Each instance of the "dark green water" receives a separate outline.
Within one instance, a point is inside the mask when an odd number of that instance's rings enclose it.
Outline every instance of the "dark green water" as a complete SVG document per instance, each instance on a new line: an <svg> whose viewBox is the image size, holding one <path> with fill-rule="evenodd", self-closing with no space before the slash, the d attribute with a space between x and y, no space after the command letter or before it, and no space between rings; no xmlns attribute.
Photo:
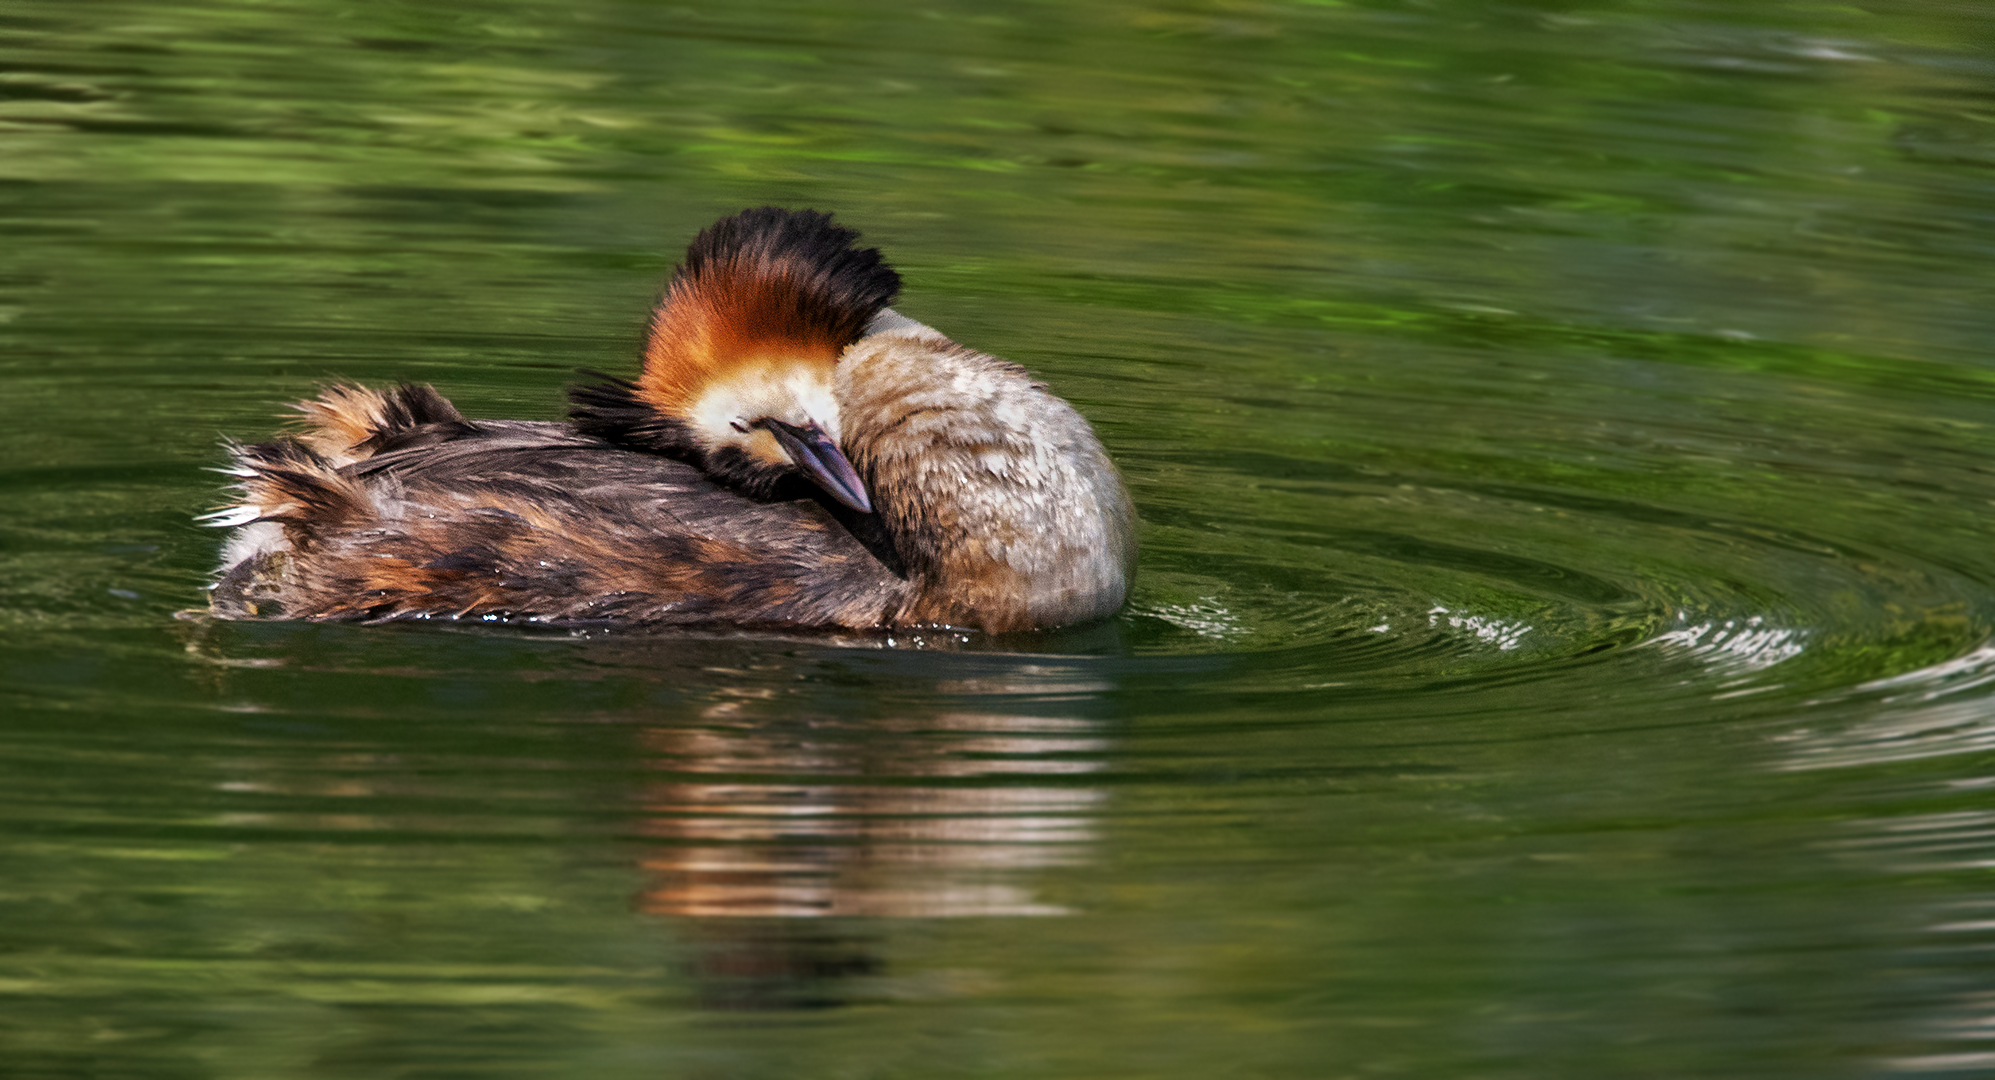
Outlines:
<svg viewBox="0 0 1995 1080"><path fill-rule="evenodd" d="M1987 1075L1995 1060L1995 9L1963 2L948 4L889 12L761 3L9 3L0 19L0 1075L11 1077L1774 1077ZM648 302L691 233L722 214L764 202L833 210L884 248L909 281L901 310L1037 371L1093 419L1136 494L1145 545L1136 599L1110 624L1024 638L887 642L189 622L220 540L190 519L219 500L220 437L269 435L280 407L330 378L433 381L472 415L554 418L574 367L630 371Z"/></svg>

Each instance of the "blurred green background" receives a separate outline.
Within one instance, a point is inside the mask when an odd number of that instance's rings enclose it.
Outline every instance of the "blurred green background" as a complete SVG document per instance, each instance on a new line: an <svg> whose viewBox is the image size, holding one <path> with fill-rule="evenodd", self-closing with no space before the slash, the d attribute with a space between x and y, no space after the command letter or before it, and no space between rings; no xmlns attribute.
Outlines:
<svg viewBox="0 0 1995 1080"><path fill-rule="evenodd" d="M1989 551L1995 320L1995 10L1962 3L1450 2L979 3L868 8L772 3L10 2L0 13L0 1067L5 1077L682 1076L711 1077L1970 1076L1995 1068L1992 979L1995 555ZM1136 495L1145 543L1135 600L1108 624L1006 639L526 633L475 628L217 624L196 616L221 538L191 519L221 501L221 439L267 437L287 403L331 379L431 381L471 415L558 419L574 368L632 372L648 306L691 235L721 215L763 203L834 211L900 268L903 312L1029 367L1094 421Z"/></svg>

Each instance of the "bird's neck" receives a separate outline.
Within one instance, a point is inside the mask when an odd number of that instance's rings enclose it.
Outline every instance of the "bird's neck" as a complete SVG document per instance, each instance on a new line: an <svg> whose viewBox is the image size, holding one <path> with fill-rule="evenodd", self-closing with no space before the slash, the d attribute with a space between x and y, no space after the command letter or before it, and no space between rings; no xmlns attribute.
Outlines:
<svg viewBox="0 0 1995 1080"><path fill-rule="evenodd" d="M923 328L876 334L852 346L839 361L836 388L845 429L844 447L866 482L882 525L904 565L914 597L896 622L974 626L997 632L1066 624L1104 616L1119 608L1126 595L1135 557L1133 513L1122 483L1085 420L1014 365L960 346L932 331Z"/></svg>

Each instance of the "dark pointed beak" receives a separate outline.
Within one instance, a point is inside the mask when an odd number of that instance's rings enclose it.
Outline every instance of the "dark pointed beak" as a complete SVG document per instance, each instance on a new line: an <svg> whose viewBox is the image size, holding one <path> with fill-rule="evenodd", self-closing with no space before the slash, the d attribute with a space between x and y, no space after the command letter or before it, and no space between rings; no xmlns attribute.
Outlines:
<svg viewBox="0 0 1995 1080"><path fill-rule="evenodd" d="M792 460L803 473L841 503L862 513L872 513L872 507L865 487L853 466L834 442L814 424L798 428L774 419L766 419L762 423L787 451Z"/></svg>

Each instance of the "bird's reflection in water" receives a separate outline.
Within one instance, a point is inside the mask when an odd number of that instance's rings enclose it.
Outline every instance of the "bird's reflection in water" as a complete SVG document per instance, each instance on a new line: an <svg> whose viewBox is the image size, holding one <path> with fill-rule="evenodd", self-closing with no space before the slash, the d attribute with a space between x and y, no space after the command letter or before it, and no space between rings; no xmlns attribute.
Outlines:
<svg viewBox="0 0 1995 1080"><path fill-rule="evenodd" d="M709 710L703 727L648 729L642 742L663 777L643 793L644 832L655 841L640 862L649 879L638 903L644 912L679 918L690 939L690 973L702 1003L719 1009L823 1007L849 999L855 977L879 973L880 920L897 918L1053 916L1067 909L1037 894L1034 881L1044 869L1085 859L1103 793L1072 781L1099 768L1104 742L1084 719L964 712L909 719L755 721L730 702Z"/></svg>
<svg viewBox="0 0 1995 1080"><path fill-rule="evenodd" d="M1105 794L1090 782L1110 750L1098 717L1113 683L1076 662L954 650L952 638L866 650L867 640L728 635L617 637L581 642L440 628L358 629L276 624L251 629L197 615L182 623L187 650L230 711L303 723L315 716L256 681L267 671L420 681L498 699L528 686L564 688L564 714L629 730L611 750L620 768L637 756L642 779L612 812L645 839L637 859L644 879L634 905L642 915L666 919L683 942L697 1000L713 1008L806 1008L839 1004L865 992L862 977L883 973L890 920L947 917L1015 918L1057 916L1068 909L1044 893L1050 870L1089 859ZM418 813L425 799L488 789L443 759L422 758L396 726L365 754L263 759L241 753L224 790L237 795L314 800L310 809L246 809L217 819L233 827L450 834L484 819ZM591 709L587 703L621 699L633 686L665 707L634 715L626 703ZM544 700L522 704L524 730L539 730L547 715ZM422 715L448 730L458 705ZM886 702L955 702L956 710L916 704L892 712ZM1062 641L1097 645L1113 627ZM442 778L414 773L419 762L443 763ZM423 663L408 662L412 637L427 646ZM329 815L319 803L335 796L350 812ZM365 723L340 714L327 722ZM950 646L946 659L925 649Z"/></svg>

